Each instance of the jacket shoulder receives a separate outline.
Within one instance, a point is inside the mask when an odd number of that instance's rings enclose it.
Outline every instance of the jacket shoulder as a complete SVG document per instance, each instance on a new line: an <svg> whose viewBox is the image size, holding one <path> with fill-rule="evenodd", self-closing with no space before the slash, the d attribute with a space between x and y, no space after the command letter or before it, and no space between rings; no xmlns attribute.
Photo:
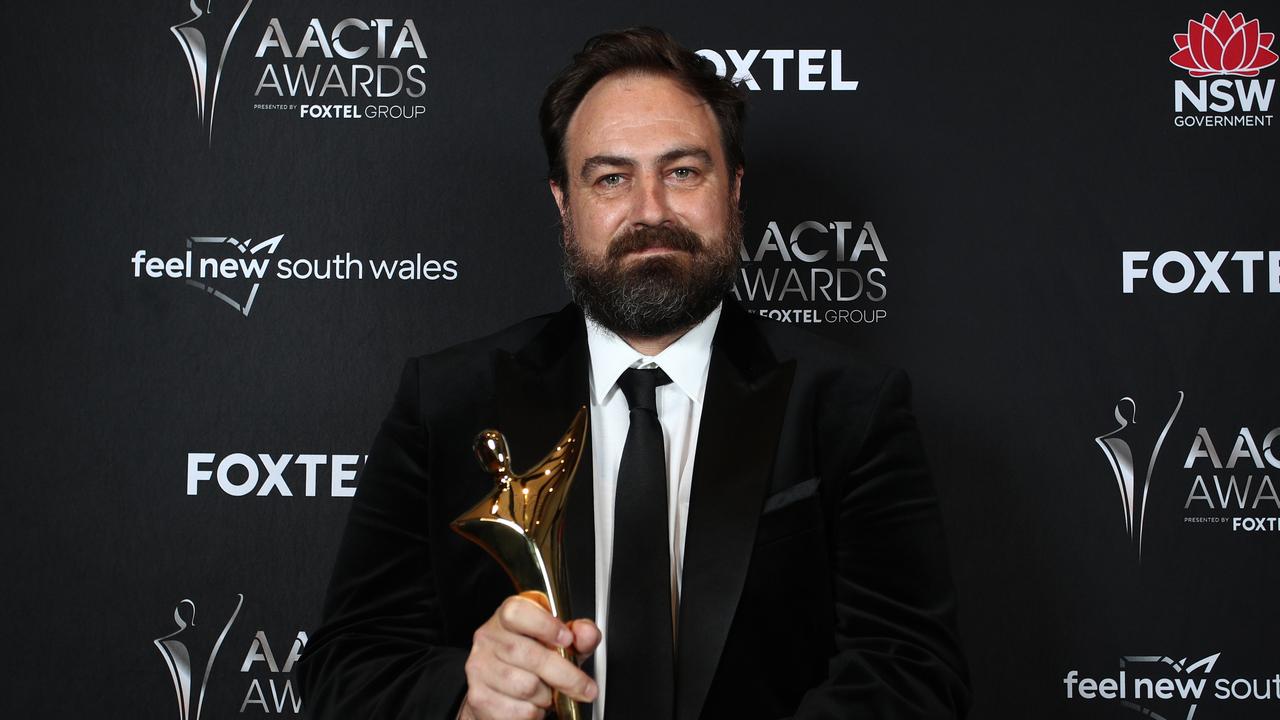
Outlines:
<svg viewBox="0 0 1280 720"><path fill-rule="evenodd" d="M494 351L501 350L514 353L528 343L555 317L557 313L549 313L528 318L489 334L417 356L413 359L423 366L450 365L462 362L473 362L478 359L490 356Z"/></svg>
<svg viewBox="0 0 1280 720"><path fill-rule="evenodd" d="M437 410L443 410L456 405L467 405L492 391L493 382L494 355L499 352L515 353L530 343L554 317L553 313L528 318L490 334L410 358L405 371L422 391L424 404Z"/></svg>

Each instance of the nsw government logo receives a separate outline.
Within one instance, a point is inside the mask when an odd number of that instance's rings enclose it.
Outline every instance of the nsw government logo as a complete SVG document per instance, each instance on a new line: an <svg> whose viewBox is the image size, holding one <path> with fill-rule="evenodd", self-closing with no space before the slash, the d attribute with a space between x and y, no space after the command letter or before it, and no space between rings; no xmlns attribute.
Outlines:
<svg viewBox="0 0 1280 720"><path fill-rule="evenodd" d="M1206 12L1201 19L1189 19L1186 32L1173 34L1176 50L1168 59L1173 65L1187 72L1193 80L1174 80L1174 125L1181 127L1271 127L1270 107L1276 78L1260 78L1260 72L1274 65L1280 57L1271 48L1276 36L1271 32L1263 32L1259 19L1246 19L1242 12L1229 15L1224 9L1215 16Z"/></svg>

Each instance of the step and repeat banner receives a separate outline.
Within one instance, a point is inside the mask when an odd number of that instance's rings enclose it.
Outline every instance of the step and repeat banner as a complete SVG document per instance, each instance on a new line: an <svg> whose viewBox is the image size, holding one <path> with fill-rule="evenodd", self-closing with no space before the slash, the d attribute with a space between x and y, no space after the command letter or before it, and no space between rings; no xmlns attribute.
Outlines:
<svg viewBox="0 0 1280 720"><path fill-rule="evenodd" d="M193 719L302 715L306 703L290 673L316 624L335 549L370 446L406 357L445 347L563 305L557 226L535 114L546 83L591 34L639 23L663 27L749 90L743 264L733 292L749 310L829 336L909 372L946 522L978 718L1273 718L1280 715L1276 598L1280 590L1280 204L1277 200L1280 6L1189 3L906 6L895 2L514 3L485 2L176 0L141 4L37 3L10 10L3 89L10 124L7 167L6 390L5 614L5 717Z"/></svg>

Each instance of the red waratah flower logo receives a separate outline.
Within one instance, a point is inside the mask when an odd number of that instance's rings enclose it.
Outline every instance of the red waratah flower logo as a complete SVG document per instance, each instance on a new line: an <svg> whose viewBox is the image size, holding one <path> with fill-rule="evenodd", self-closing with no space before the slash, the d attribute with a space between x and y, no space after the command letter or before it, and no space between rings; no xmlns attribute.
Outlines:
<svg viewBox="0 0 1280 720"><path fill-rule="evenodd" d="M1269 49L1275 37L1274 33L1260 31L1259 21L1255 19L1246 22L1241 12L1229 17L1224 9L1216 17L1206 13L1201 21L1189 20L1187 32L1175 34L1172 39L1179 50L1169 57L1171 63L1188 71L1192 77L1202 77L1214 75L1257 76L1260 70L1275 64L1280 57Z"/></svg>

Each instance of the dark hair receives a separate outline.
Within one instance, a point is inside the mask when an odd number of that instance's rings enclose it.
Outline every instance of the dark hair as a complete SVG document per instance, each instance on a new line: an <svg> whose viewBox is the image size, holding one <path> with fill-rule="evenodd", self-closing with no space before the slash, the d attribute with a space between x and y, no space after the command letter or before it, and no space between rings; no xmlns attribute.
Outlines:
<svg viewBox="0 0 1280 720"><path fill-rule="evenodd" d="M601 34L590 39L568 65L552 80L543 98L539 114L542 136L548 160L550 179L563 187L567 181L564 139L569 121L583 99L596 83L614 73L628 71L646 72L668 76L677 82L687 91L705 100L718 121L723 149L731 179L745 163L742 147L742 130L745 117L745 92L717 74L713 63L681 45L665 31L651 27L635 27Z"/></svg>

